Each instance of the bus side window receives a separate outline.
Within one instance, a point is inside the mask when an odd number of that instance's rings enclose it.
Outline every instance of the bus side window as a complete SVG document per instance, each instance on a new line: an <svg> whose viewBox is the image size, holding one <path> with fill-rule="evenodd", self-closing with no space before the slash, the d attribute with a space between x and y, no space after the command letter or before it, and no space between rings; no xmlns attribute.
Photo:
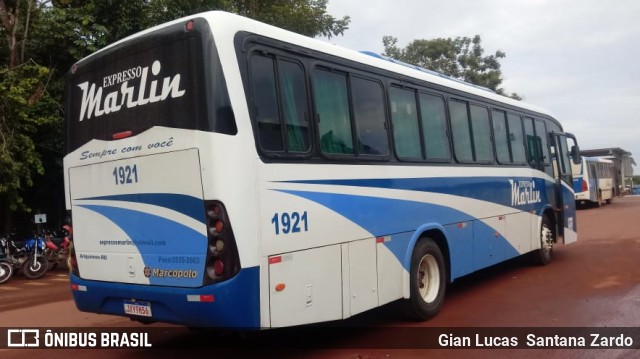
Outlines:
<svg viewBox="0 0 640 359"><path fill-rule="evenodd" d="M506 122L506 112L498 110L492 110L492 118L493 128L495 139L495 143L497 159L499 163L504 164L512 163L509 137Z"/></svg>
<svg viewBox="0 0 640 359"><path fill-rule="evenodd" d="M494 163L494 157L490 122L488 109L486 107L468 103L470 102L454 99L450 99L450 110L452 134L456 159L460 162L469 162Z"/></svg>
<svg viewBox="0 0 640 359"><path fill-rule="evenodd" d="M536 136L534 128L533 119L534 118L526 117L524 119L524 127L529 160L529 163L537 168L541 169L542 163L544 161L543 157L542 142L540 138Z"/></svg>
<svg viewBox="0 0 640 359"><path fill-rule="evenodd" d="M494 160L493 148L489 116L488 110L486 107L472 104L470 106L471 122L472 132L475 154L475 162L493 162Z"/></svg>
<svg viewBox="0 0 640 359"><path fill-rule="evenodd" d="M515 114L507 114L508 121L510 146L512 153L514 163L523 164L527 162L526 158L525 143L523 135L523 131L522 120L520 116Z"/></svg>
<svg viewBox="0 0 640 359"><path fill-rule="evenodd" d="M280 90L282 101L282 109L286 130L284 138L285 138L288 152L307 152L310 148L310 139L309 122L307 117L308 111L306 85L304 72L301 65L296 62L280 59L278 62L278 67L280 78Z"/></svg>
<svg viewBox="0 0 640 359"><path fill-rule="evenodd" d="M314 73L313 80L314 95L319 124L318 122L321 151L325 154L354 154L351 119L349 104L347 78L347 74L318 68Z"/></svg>
<svg viewBox="0 0 640 359"><path fill-rule="evenodd" d="M251 83L258 142L262 150L272 152L303 153L308 152L310 148L309 122L306 117L308 110L305 78L303 69L297 62L280 59L276 61L274 57L256 53L252 55L250 64L251 72Z"/></svg>
<svg viewBox="0 0 640 359"><path fill-rule="evenodd" d="M452 134L455 155L458 162L473 162L473 157L472 146L467 107L467 103L462 101L451 99L449 104Z"/></svg>
<svg viewBox="0 0 640 359"><path fill-rule="evenodd" d="M382 86L379 82L374 81L358 77L351 76L351 95L353 106L353 111L356 123L356 128L359 154L385 156L389 154L388 134L385 125L386 119Z"/></svg>
<svg viewBox="0 0 640 359"><path fill-rule="evenodd" d="M390 92L391 117L393 125L393 132L396 151L397 156L402 159L422 159L422 151L416 104L415 93L413 90L408 90L395 87L391 87Z"/></svg>
<svg viewBox="0 0 640 359"><path fill-rule="evenodd" d="M550 160L549 151L547 130L545 124L542 120L536 119L535 124L536 137L540 139L541 157L541 163L544 167L544 171L551 176L553 176L553 171L550 164Z"/></svg>
<svg viewBox="0 0 640 359"><path fill-rule="evenodd" d="M422 123L422 128L426 159L433 159L448 160L450 157L450 150L449 139L447 133L447 127L446 112L444 100L441 96L423 93L419 93L420 115Z"/></svg>
<svg viewBox="0 0 640 359"><path fill-rule="evenodd" d="M542 143L539 137L532 135L527 135L527 141L530 157L531 163L535 165L541 165L543 160Z"/></svg>
<svg viewBox="0 0 640 359"><path fill-rule="evenodd" d="M255 54L251 57L251 67L252 93L255 112L255 118L257 129L258 143L263 150L270 151L283 151L284 147L281 131L281 124L278 106L274 61L272 57Z"/></svg>

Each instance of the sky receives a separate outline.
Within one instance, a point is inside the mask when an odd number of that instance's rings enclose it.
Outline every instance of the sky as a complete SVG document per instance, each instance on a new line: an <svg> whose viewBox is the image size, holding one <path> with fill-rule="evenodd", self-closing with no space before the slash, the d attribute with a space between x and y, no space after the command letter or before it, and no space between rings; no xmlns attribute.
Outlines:
<svg viewBox="0 0 640 359"><path fill-rule="evenodd" d="M500 59L503 81L501 86L509 93L516 92L527 102L544 108L562 123L564 130L576 135L581 149L619 147L633 154L636 161L640 165L640 0L435 0L328 0L327 12L338 19L346 15L351 17L349 28L343 35L324 40L350 49L383 52L382 37L388 35L396 37L400 48L417 39L425 39L481 36L485 55L493 54L498 50L505 52L507 57ZM635 167L634 174L640 174L640 167Z"/></svg>

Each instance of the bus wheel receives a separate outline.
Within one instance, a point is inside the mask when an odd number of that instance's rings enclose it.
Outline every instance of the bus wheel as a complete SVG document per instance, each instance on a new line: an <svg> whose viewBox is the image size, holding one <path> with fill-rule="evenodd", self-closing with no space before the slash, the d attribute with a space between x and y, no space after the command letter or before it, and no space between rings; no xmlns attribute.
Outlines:
<svg viewBox="0 0 640 359"><path fill-rule="evenodd" d="M410 298L404 300L404 311L408 318L415 320L426 320L436 315L440 309L444 299L446 284L446 272L443 255L440 249L432 239L428 238L423 238L417 242L412 255L410 273Z"/></svg>
<svg viewBox="0 0 640 359"><path fill-rule="evenodd" d="M553 245L555 241L555 236L554 229L553 225L547 216L543 214L542 221L540 231L540 248L532 252L532 257L535 264L542 265L547 265L552 260Z"/></svg>

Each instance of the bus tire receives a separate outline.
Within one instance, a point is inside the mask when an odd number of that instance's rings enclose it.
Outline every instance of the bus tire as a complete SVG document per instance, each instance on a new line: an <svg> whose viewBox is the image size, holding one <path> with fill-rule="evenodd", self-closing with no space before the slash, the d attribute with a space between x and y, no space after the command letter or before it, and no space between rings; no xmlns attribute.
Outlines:
<svg viewBox="0 0 640 359"><path fill-rule="evenodd" d="M426 320L436 315L439 311L444 300L446 285L446 268L442 252L437 244L431 238L422 238L416 244L411 257L410 280L410 298L404 300L404 310L405 314L409 319L416 320Z"/></svg>
<svg viewBox="0 0 640 359"><path fill-rule="evenodd" d="M532 257L534 264L541 265L546 265L550 263L552 258L553 249L553 245L555 242L555 234L554 227L552 222L547 215L543 215L542 219L539 233L540 239L540 248L532 252Z"/></svg>

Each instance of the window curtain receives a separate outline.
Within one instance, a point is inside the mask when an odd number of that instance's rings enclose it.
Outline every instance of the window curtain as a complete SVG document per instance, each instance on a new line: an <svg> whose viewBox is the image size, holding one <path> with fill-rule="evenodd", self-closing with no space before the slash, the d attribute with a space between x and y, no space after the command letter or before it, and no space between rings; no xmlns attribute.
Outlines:
<svg viewBox="0 0 640 359"><path fill-rule="evenodd" d="M349 111L346 76L342 74L334 73L322 70L318 70L315 75L314 88L317 109L319 117L319 122L321 149L323 153L334 154L353 154L353 141L351 129L351 121Z"/></svg>
<svg viewBox="0 0 640 359"><path fill-rule="evenodd" d="M300 67L296 64L285 62L281 62L281 71L282 75L281 88L283 107L283 112L287 131L286 136L288 144L288 150L291 152L304 152L308 150L308 126L305 122L304 116L306 104L304 83L300 84L300 80L302 79Z"/></svg>

